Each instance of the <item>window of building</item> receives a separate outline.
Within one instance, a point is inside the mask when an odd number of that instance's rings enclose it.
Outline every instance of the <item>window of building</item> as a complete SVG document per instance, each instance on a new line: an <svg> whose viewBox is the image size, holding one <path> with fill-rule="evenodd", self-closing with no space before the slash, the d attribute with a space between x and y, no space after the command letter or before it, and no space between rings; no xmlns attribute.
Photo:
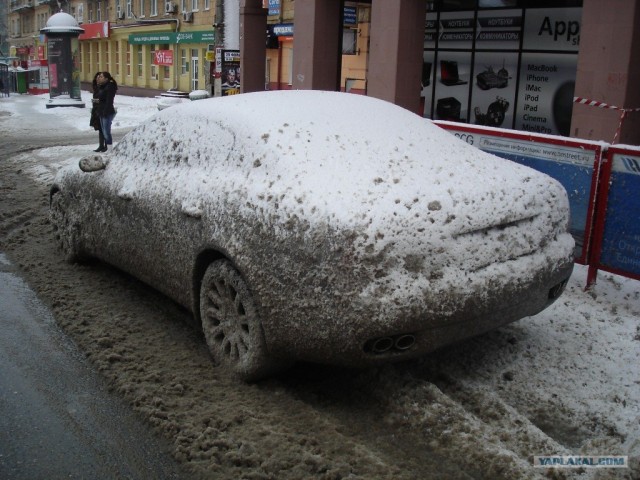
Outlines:
<svg viewBox="0 0 640 480"><path fill-rule="evenodd" d="M133 8L132 6L133 0L126 0L126 12L127 18L132 18L133 14Z"/></svg>
<svg viewBox="0 0 640 480"><path fill-rule="evenodd" d="M137 52L137 75L138 77L142 77L144 72L143 71L144 66L143 61L143 45L138 45L136 46Z"/></svg>
<svg viewBox="0 0 640 480"><path fill-rule="evenodd" d="M102 6L102 2L100 1L99 0L96 4L96 21L102 21L102 9L101 11Z"/></svg>
<svg viewBox="0 0 640 480"><path fill-rule="evenodd" d="M158 77L158 66L154 63L155 59L155 54L156 50L160 50L158 45L152 45L150 49L150 63L149 61L150 67L150 74L152 79L157 79Z"/></svg>
<svg viewBox="0 0 640 480"><path fill-rule="evenodd" d="M115 44L115 73L120 76L120 51L117 41Z"/></svg>
<svg viewBox="0 0 640 480"><path fill-rule="evenodd" d="M198 11L199 4L198 0L192 0L191 3L192 12L193 11Z"/></svg>
<svg viewBox="0 0 640 480"><path fill-rule="evenodd" d="M182 12L186 12L187 10L187 0L181 0L181 10Z"/></svg>
<svg viewBox="0 0 640 480"><path fill-rule="evenodd" d="M127 47L126 58L126 72L127 76L131 76L131 50L130 52L131 47L129 47L128 49Z"/></svg>
<svg viewBox="0 0 640 480"><path fill-rule="evenodd" d="M187 57L187 49L182 49L180 50L181 60L181 74L185 74L188 73L189 69L189 60Z"/></svg>
<svg viewBox="0 0 640 480"><path fill-rule="evenodd" d="M162 68L161 66L162 71L163 79L167 80L171 78L171 67L167 66L163 66ZM164 45L160 45L160 49L163 50L170 50L171 48L169 44L162 44Z"/></svg>
<svg viewBox="0 0 640 480"><path fill-rule="evenodd" d="M206 10L210 10L210 0L204 0L204 9Z"/></svg>
<svg viewBox="0 0 640 480"><path fill-rule="evenodd" d="M144 17L145 15L145 1L143 0L139 0L139 12L138 16L140 17Z"/></svg>
<svg viewBox="0 0 640 480"><path fill-rule="evenodd" d="M158 14L158 0L151 0L150 5L150 16L157 16Z"/></svg>
<svg viewBox="0 0 640 480"><path fill-rule="evenodd" d="M342 54L347 55L355 55L357 52L357 28L343 28L342 47Z"/></svg>

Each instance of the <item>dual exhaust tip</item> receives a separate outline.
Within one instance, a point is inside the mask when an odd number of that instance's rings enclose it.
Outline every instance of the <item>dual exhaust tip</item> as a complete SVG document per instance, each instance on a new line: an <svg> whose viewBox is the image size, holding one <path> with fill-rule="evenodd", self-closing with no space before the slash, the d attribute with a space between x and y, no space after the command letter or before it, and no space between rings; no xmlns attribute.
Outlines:
<svg viewBox="0 0 640 480"><path fill-rule="evenodd" d="M414 334L399 334L401 335L378 337L368 341L365 346L365 350L367 353L380 354L391 352L402 352L410 349L414 345L416 340Z"/></svg>
<svg viewBox="0 0 640 480"><path fill-rule="evenodd" d="M548 297L550 300L554 300L561 296L568 282L568 278L552 287L549 291Z"/></svg>

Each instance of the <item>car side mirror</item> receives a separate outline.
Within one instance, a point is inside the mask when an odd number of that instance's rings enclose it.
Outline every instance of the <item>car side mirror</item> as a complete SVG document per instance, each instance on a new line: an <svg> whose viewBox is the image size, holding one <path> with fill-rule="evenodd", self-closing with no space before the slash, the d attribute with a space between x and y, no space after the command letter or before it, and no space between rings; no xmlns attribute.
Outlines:
<svg viewBox="0 0 640 480"><path fill-rule="evenodd" d="M95 155L91 156L82 158L79 162L79 168L84 172L93 172L105 169L106 167L106 163L100 155Z"/></svg>

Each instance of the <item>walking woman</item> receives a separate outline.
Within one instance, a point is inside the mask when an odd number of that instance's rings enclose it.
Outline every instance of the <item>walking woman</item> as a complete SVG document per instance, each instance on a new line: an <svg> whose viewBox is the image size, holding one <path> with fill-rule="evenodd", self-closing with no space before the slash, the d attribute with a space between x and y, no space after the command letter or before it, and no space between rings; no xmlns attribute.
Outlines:
<svg viewBox="0 0 640 480"><path fill-rule="evenodd" d="M118 88L117 84L109 72L105 71L99 73L96 79L99 87L97 97L98 101L97 106L97 113L100 121L101 129L104 139L104 146L97 151L107 152L107 145L112 145L111 125L116 113L114 106L114 98Z"/></svg>
<svg viewBox="0 0 640 480"><path fill-rule="evenodd" d="M106 151L106 145L105 140L100 123L100 119L98 115L98 95L99 91L98 76L103 72L97 72L94 76L92 83L93 96L92 103L91 115L90 120L90 126L99 132L99 145L95 152L101 152Z"/></svg>

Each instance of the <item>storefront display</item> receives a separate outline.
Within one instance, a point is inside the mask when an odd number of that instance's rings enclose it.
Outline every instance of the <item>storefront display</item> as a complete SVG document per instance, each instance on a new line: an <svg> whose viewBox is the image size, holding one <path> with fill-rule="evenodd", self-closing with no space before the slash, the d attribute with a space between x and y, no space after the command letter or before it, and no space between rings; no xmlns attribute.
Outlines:
<svg viewBox="0 0 640 480"><path fill-rule="evenodd" d="M569 136L579 43L582 7L538 8L497 8L493 2L482 2L477 9L445 11L431 11L426 15L422 84L425 117L481 125Z"/></svg>

